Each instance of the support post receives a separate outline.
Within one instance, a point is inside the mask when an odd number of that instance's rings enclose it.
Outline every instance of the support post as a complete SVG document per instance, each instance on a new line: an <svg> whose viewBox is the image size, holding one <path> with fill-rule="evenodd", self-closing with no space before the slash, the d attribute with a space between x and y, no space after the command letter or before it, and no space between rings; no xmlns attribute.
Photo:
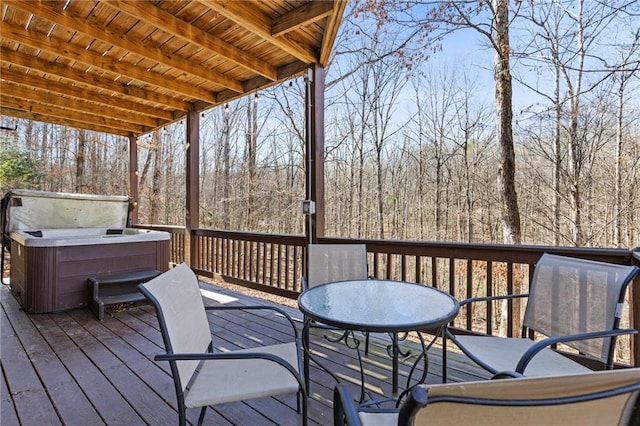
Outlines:
<svg viewBox="0 0 640 426"><path fill-rule="evenodd" d="M199 227L199 112L191 111L187 113L186 128L186 209L185 226L186 230L185 237L185 260L190 267L197 268L199 263L197 245L197 240L194 235L193 231Z"/></svg>
<svg viewBox="0 0 640 426"><path fill-rule="evenodd" d="M132 203L132 208L129 214L129 218L130 224L134 224L138 223L139 217L138 218L139 206L138 168L137 137L135 136L129 136L128 148L129 152L129 197Z"/></svg>
<svg viewBox="0 0 640 426"><path fill-rule="evenodd" d="M315 213L307 215L307 219L305 223L305 232L308 243L317 243L318 237L324 236L325 218L324 169L324 68L317 64L313 64L307 71L305 75L306 91L306 100L305 104L306 118L306 187L307 199L315 202Z"/></svg>

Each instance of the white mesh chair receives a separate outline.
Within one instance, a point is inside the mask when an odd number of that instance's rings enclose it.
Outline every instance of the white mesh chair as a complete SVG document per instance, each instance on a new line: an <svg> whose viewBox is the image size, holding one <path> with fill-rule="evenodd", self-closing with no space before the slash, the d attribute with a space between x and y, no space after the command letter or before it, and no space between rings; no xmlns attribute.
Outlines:
<svg viewBox="0 0 640 426"><path fill-rule="evenodd" d="M363 280L368 278L367 269L366 244L309 244L307 247L309 260L307 276L302 277L302 286L303 290L321 284L329 282L349 280Z"/></svg>
<svg viewBox="0 0 640 426"><path fill-rule="evenodd" d="M350 280L364 280L368 279L367 269L366 244L310 244L307 246L308 254L307 276L301 277L302 291L321 284L330 282ZM314 322L313 326L319 328L329 329L333 330L335 328ZM366 349L368 352L368 336L367 334ZM334 340L328 337L329 340Z"/></svg>
<svg viewBox="0 0 640 426"><path fill-rule="evenodd" d="M321 284L338 281L353 280L364 280L372 278L368 275L367 254L366 244L309 244L307 248L308 254L307 276L302 276L302 290ZM332 327L313 322L312 327L336 330ZM398 337L391 332L389 336L392 342L397 342L407 336ZM369 350L369 334L365 332L365 355ZM347 334L343 334L336 338L325 336L329 341L339 341L345 338ZM388 344L387 351L388 355L393 358L393 347ZM308 381L308 358L305 358L305 372ZM398 347L398 355L408 356L409 352L403 353Z"/></svg>
<svg viewBox="0 0 640 426"><path fill-rule="evenodd" d="M334 425L340 426L453 425L489 425L493 426L522 425L528 426L541 425L578 425L582 426L623 425L636 426L640 424L640 368L627 369L548 377L531 377L431 385L416 385L400 408L358 408L345 385L341 384L336 387L334 393Z"/></svg>
<svg viewBox="0 0 640 426"><path fill-rule="evenodd" d="M302 403L303 425L307 424L307 399L303 381L300 375L301 367L301 344L295 324L286 312L269 306L204 306L197 278L187 265L182 264L137 287L155 307L165 347L166 353L155 356L155 360L169 362L177 396L179 424L186 425L185 408L202 407L198 424L202 424L207 406L249 399L298 393L298 409ZM221 353L213 351L212 337L206 311L214 310L234 310L272 310L288 319L292 327L293 342Z"/></svg>
<svg viewBox="0 0 640 426"><path fill-rule="evenodd" d="M536 264L528 295L499 296L468 299L460 303L461 307L470 303L528 296L521 338L508 338L493 336L454 335L448 331L447 337L475 362L493 374L503 371L514 371L529 376L557 375L586 372L590 369L549 348L559 343L566 345L593 359L601 361L607 369L613 368L615 340L617 335L637 333L635 329L618 329L626 287L639 271L638 267L606 263L549 254L545 253ZM532 332L547 337L538 341L531 339Z"/></svg>
<svg viewBox="0 0 640 426"><path fill-rule="evenodd" d="M367 253L365 244L310 244L307 246L308 254L307 275L301 278L302 290L330 282L350 280L368 280L367 265ZM335 328L321 323L312 322L311 327L329 330L335 330ZM305 373L308 385L309 358L305 356ZM325 337L332 342L338 341L346 337L346 333L337 338ZM368 333L365 337L365 353L368 353L369 341Z"/></svg>

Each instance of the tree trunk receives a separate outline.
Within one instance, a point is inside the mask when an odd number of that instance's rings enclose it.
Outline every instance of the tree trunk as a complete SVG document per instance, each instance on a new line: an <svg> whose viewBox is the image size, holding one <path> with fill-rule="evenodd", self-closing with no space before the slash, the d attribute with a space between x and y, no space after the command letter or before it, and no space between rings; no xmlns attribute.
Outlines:
<svg viewBox="0 0 640 426"><path fill-rule="evenodd" d="M492 36L496 50L494 74L496 86L495 93L496 117L496 131L501 160L498 186L502 205L503 239L505 244L521 244L521 231L520 218L515 185L515 155L512 131L512 84L509 61L510 56L509 33L508 29L509 23L508 0L494 0L494 27Z"/></svg>
<svg viewBox="0 0 640 426"><path fill-rule="evenodd" d="M222 155L223 159L223 195L222 193L223 201L223 229L228 230L230 227L230 188L231 184L230 179L230 115L228 105L225 109L223 117L223 151Z"/></svg>
<svg viewBox="0 0 640 426"><path fill-rule="evenodd" d="M615 223L614 228L613 242L615 247L622 247L622 232L623 226L622 203L622 174L621 170L622 166L622 141L624 102L624 76L621 80L618 93L618 103L616 113L616 129L615 172L615 189L614 212L614 219Z"/></svg>
<svg viewBox="0 0 640 426"><path fill-rule="evenodd" d="M78 193L78 192L82 192L84 185L84 180L86 141L86 132L83 130L78 130L77 137L78 138L76 156L76 165L75 182L74 191Z"/></svg>
<svg viewBox="0 0 640 426"><path fill-rule="evenodd" d="M154 160L152 180L151 201L150 215L149 220L151 224L159 223L159 209L161 178L161 150L159 134L159 130L153 133L152 151L154 156Z"/></svg>
<svg viewBox="0 0 640 426"><path fill-rule="evenodd" d="M248 171L247 182L247 230L255 230L257 226L256 222L255 213L252 208L254 205L254 189L257 173L257 161L256 157L257 145L257 114L258 98L257 95L252 99L247 96L247 132L246 136L247 152L247 167Z"/></svg>
<svg viewBox="0 0 640 426"><path fill-rule="evenodd" d="M561 189L562 151L561 134L562 106L560 96L560 71L556 65L554 84L554 107L555 119L553 137L553 148L554 162L553 167L554 171L553 182L554 189L553 202L553 241L556 246L560 245L560 236Z"/></svg>
<svg viewBox="0 0 640 426"><path fill-rule="evenodd" d="M521 244L521 225L515 185L515 155L512 131L512 84L509 61L510 57L508 0L494 0L494 24L492 37L496 48L494 76L495 80L496 130L501 161L499 173L499 185L502 208L503 240L505 244ZM521 293L521 284L518 280L514 280L513 292L516 294ZM523 309L519 300L514 300L513 306L514 312L518 313ZM514 315L514 330L521 328L520 315ZM506 328L506 317L502 318L501 327Z"/></svg>

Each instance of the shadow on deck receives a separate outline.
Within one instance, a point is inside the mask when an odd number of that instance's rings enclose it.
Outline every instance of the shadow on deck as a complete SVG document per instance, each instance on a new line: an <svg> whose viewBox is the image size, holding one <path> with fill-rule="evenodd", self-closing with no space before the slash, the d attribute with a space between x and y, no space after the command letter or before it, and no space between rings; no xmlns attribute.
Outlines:
<svg viewBox="0 0 640 426"><path fill-rule="evenodd" d="M0 286L1 306L0 317L1 331L0 356L2 372L0 409L2 426L43 424L90 425L131 425L136 424L173 425L177 423L175 395L167 363L154 363L153 356L162 351L162 341L154 311L150 305L143 304L107 314L102 323L87 309L78 309L63 313L26 315L10 293L8 286ZM210 316L216 349L227 350L277 343L287 339L286 324L277 317L265 317L263 313L247 312L239 314L223 311ZM220 405L208 410L204 424L267 425L300 425L294 396L280 398L269 398ZM340 343L332 343L318 335L311 337L313 354L331 371L350 386L355 395L359 392L359 370L356 351ZM309 407L310 425L332 425L332 394L335 381L328 374L312 364ZM386 354L386 341L372 338L371 353L364 359L368 392L379 395L391 393L391 363ZM251 298L228 290L203 284L205 303L268 304L264 300ZM449 358L449 381L475 380L488 377L458 353ZM440 382L442 373L441 347L435 346L430 350L428 382ZM404 387L413 357L401 364L400 387ZM195 425L199 410L187 410L188 420ZM302 314L294 308L285 308L296 318L302 323Z"/></svg>

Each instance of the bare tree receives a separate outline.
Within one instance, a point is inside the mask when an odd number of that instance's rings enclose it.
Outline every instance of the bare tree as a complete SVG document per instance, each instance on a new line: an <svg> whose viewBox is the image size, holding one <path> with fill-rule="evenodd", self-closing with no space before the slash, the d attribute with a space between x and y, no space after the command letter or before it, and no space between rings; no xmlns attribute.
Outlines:
<svg viewBox="0 0 640 426"><path fill-rule="evenodd" d="M593 2L578 0L570 2L553 1L527 4L523 14L533 25L535 29L530 35L528 44L520 48L523 65L537 66L541 63L546 65L551 72L553 84L553 94L546 93L546 79L530 81L525 78L519 79L523 84L552 102L555 120L553 141L554 181L554 226L555 244L559 243L560 234L561 206L563 190L562 180L566 180L570 217L570 242L575 245L585 245L590 238L583 217L586 203L584 192L591 189L584 186L589 178L588 165L595 145L592 140L583 138L585 129L581 128L581 116L585 98L612 75L615 71L602 66L604 58L601 46L610 35L611 29L632 6L637 1ZM563 142L566 137L566 148Z"/></svg>
<svg viewBox="0 0 640 426"><path fill-rule="evenodd" d="M625 108L629 99L628 88L633 77L640 73L640 28L636 28L635 33L633 33L631 41L626 49L620 49L619 53L620 57L616 72L613 77L617 87L616 95L617 101L617 106L615 110L616 122L615 176L615 207L614 216L615 224L614 229L613 244L617 247L622 247L623 227L624 220L626 216L623 212L623 179L629 178L630 174L623 171L624 151L624 127Z"/></svg>
<svg viewBox="0 0 640 426"><path fill-rule="evenodd" d="M455 145L455 138L457 90L456 84L457 74L449 67L439 70L427 69L414 78L414 99L416 111L412 121L414 128L413 132L418 146L418 166L419 172L417 177L420 181L420 193L426 190L424 180L429 175L433 181L431 188L434 197L429 200L432 208L432 214L428 216L435 227L435 233L431 238L438 240L444 239L448 231L446 228L448 204L444 194L447 188L447 163L451 159ZM423 197L422 193L419 198Z"/></svg>
<svg viewBox="0 0 640 426"><path fill-rule="evenodd" d="M478 1L465 0L459 1L395 1L379 0L371 2L361 2L356 10L372 13L381 28L388 24L408 26L415 29L410 30L410 36L427 47L436 48L441 40L448 34L462 28L472 28L485 38L495 53L494 70L496 122L496 135L500 156L498 191L501 202L501 214L503 225L503 242L508 243L521 244L521 228L515 180L515 154L512 130L512 85L510 65L511 50L509 37L510 11L508 0ZM413 57L425 57L425 49Z"/></svg>

